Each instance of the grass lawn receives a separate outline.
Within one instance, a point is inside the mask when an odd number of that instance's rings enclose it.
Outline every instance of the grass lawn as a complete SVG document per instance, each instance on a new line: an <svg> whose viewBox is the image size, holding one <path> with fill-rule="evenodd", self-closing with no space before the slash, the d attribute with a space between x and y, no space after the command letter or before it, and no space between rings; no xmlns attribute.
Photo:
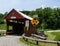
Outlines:
<svg viewBox="0 0 60 46"><path fill-rule="evenodd" d="M48 36L47 39L50 40L54 40L55 37L57 37L50 32L46 32L44 33Z"/></svg>
<svg viewBox="0 0 60 46"><path fill-rule="evenodd" d="M6 32L6 24L0 24L0 34L4 34L3 33L5 34Z"/></svg>
<svg viewBox="0 0 60 46"><path fill-rule="evenodd" d="M6 30L6 24L0 24L0 30Z"/></svg>
<svg viewBox="0 0 60 46"><path fill-rule="evenodd" d="M54 40L59 41L60 41L60 32L52 32L51 34L55 36Z"/></svg>
<svg viewBox="0 0 60 46"><path fill-rule="evenodd" d="M28 40L30 41L28 42L27 42L22 38L20 38L20 41L26 44L28 45L26 46L37 46L35 42L35 41Z"/></svg>
<svg viewBox="0 0 60 46"><path fill-rule="evenodd" d="M49 40L53 40L58 41L60 40L60 32L46 32L44 33L48 35L47 39Z"/></svg>

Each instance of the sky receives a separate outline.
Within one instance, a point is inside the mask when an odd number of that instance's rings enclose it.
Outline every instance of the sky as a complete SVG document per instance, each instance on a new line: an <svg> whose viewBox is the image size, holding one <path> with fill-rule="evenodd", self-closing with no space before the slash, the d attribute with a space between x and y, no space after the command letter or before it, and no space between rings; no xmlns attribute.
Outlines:
<svg viewBox="0 0 60 46"><path fill-rule="evenodd" d="M18 11L27 10L34 10L38 8L43 7L41 8L49 7L53 8L58 7L60 8L60 0L0 0L0 13L3 13L8 12L14 8L15 9L20 10Z"/></svg>

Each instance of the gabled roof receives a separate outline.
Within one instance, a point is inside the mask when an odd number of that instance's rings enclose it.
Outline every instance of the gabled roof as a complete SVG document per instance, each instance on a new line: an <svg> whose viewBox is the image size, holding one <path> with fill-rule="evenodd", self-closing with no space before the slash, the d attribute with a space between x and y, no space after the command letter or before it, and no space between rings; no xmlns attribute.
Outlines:
<svg viewBox="0 0 60 46"><path fill-rule="evenodd" d="M25 14L22 13L22 12L16 11L23 16L25 18L30 19L28 20L32 20L34 19L30 17Z"/></svg>
<svg viewBox="0 0 60 46"><path fill-rule="evenodd" d="M5 19L7 19L7 18L12 16L11 12L12 14L12 10L13 11L17 12L15 14L17 13L19 15L15 15L17 18L21 18L20 17L25 18L31 20L32 20L34 19L30 17L25 14L23 14L23 13L18 11L14 9L13 9L7 14L9 15L5 16ZM18 16L18 17L17 17L17 16Z"/></svg>

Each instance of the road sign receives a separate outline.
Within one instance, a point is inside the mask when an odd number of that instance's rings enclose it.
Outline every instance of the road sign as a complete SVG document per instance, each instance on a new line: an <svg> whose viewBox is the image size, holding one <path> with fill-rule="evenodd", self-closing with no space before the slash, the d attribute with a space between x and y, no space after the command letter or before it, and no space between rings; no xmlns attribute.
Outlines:
<svg viewBox="0 0 60 46"><path fill-rule="evenodd" d="M34 25L38 25L39 23L40 22L36 19L34 19L30 22Z"/></svg>

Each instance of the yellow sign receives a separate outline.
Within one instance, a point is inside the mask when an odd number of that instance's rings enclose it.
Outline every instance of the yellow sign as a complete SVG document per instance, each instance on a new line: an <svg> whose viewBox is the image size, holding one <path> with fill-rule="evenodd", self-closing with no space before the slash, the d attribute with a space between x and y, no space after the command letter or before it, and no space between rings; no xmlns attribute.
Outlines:
<svg viewBox="0 0 60 46"><path fill-rule="evenodd" d="M40 22L36 19L35 19L30 22L34 25L40 24L38 23Z"/></svg>

